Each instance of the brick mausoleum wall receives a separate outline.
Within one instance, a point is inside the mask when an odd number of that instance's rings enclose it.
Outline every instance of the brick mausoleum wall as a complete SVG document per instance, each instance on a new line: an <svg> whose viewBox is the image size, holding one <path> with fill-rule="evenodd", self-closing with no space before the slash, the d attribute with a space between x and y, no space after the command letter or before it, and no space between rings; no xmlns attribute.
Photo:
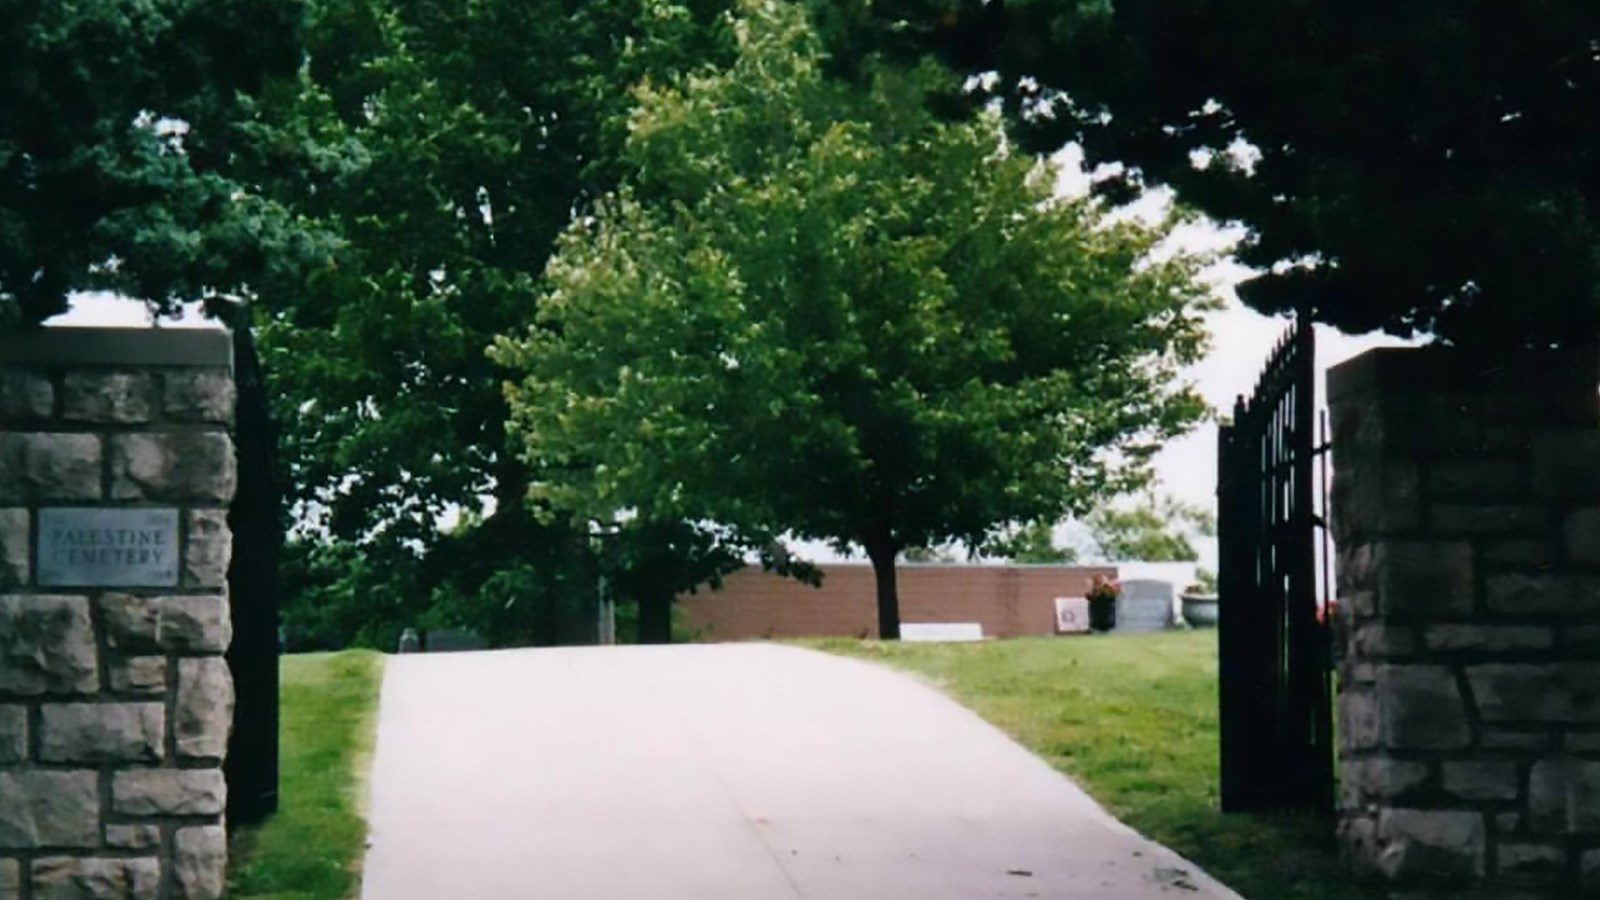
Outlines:
<svg viewBox="0 0 1600 900"><path fill-rule="evenodd" d="M1338 546L1343 660L1340 665L1341 841L1359 868L1399 882L1482 882L1600 896L1600 399L1600 362L1593 353L1541 354L1490 367L1456 351L1375 350L1329 373L1335 473L1333 522Z"/></svg>
<svg viewBox="0 0 1600 900"><path fill-rule="evenodd" d="M222 894L226 855L223 760L232 717L233 685L223 656L231 636L225 584L231 546L226 514L237 476L229 431L234 401L229 340L221 332L54 329L0 340L0 898L34 900L77 898L216 898ZM39 584L40 509L96 507L176 510L178 544L173 587L52 587Z"/></svg>
<svg viewBox="0 0 1600 900"><path fill-rule="evenodd" d="M680 596L686 625L711 641L820 636L875 637L877 632L876 589L871 565L835 563L822 566L825 576L820 589L750 566L726 578L720 591ZM979 622L986 637L1009 637L1055 633L1054 597L1084 595L1095 573L1115 577L1115 567L1050 566L994 566L939 564L904 564L897 569L902 623Z"/></svg>

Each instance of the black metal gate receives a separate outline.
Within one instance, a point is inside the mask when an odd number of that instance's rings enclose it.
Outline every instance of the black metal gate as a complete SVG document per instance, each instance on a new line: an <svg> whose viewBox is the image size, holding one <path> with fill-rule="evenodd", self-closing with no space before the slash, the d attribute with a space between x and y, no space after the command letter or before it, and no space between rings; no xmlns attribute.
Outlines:
<svg viewBox="0 0 1600 900"><path fill-rule="evenodd" d="M1221 753L1221 800L1223 811L1298 810L1332 815L1333 806L1332 687L1330 673L1330 634L1318 601L1319 545L1324 595L1327 583L1327 540L1325 522L1313 506L1320 497L1326 507L1325 472L1316 465L1327 451L1326 426L1320 443L1315 436L1315 332L1302 316L1280 342L1268 361L1251 398L1238 398L1231 423L1220 428L1218 498L1220 627L1219 650Z"/></svg>
<svg viewBox="0 0 1600 900"><path fill-rule="evenodd" d="M228 517L233 536L232 555L228 578L234 636L227 657L234 680L236 696L235 720L224 768L228 786L227 820L230 826L258 822L277 810L279 762L279 702L278 561L284 539L280 492L278 486L276 433L246 310L241 307L231 310L237 396L235 438L238 470L237 489Z"/></svg>

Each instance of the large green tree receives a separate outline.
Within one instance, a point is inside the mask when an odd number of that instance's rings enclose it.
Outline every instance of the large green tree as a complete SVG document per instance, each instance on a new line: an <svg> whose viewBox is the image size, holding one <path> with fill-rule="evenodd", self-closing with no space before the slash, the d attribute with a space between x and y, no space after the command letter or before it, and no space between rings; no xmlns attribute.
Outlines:
<svg viewBox="0 0 1600 900"><path fill-rule="evenodd" d="M865 549L877 573L880 635L899 636L895 559L902 550L958 539L975 546L998 524L1058 516L1143 479L1148 451L1199 418L1203 406L1177 375L1205 343L1198 315L1206 300L1190 257L1153 253L1165 230L1110 219L1095 202L1052 197L1053 171L1005 144L995 116L941 122L924 104L930 91L950 91L952 75L930 64L908 71L867 63L861 85L824 78L819 43L794 4L749 4L737 27L739 50L733 65L642 88L622 158L628 174L622 187L567 230L549 267L536 329L498 344L495 360L522 373L508 389L528 459L570 466L567 476L536 481L535 494L555 507L591 516L626 508L645 518L716 522L756 542L781 531Z"/></svg>
<svg viewBox="0 0 1600 900"><path fill-rule="evenodd" d="M524 506L527 470L505 441L508 410L498 387L507 374L483 355L493 336L525 328L533 312L528 302L556 237L576 211L610 185L633 82L716 54L723 44L715 3L668 3L651 0L309 0L304 64L294 77L275 83L258 104L233 172L340 243L329 265L256 287L265 308L261 343L284 434L285 465L304 529L293 551L310 561L361 554L366 566L303 565L303 571L348 582L314 595L365 602L364 615L345 616L372 640L386 639L404 622L439 616L485 627L504 640L562 641L567 632L541 621L534 606L572 603L574 591L593 591L594 546L583 529L538 522ZM467 511L463 528L440 528L458 509Z"/></svg>
<svg viewBox="0 0 1600 900"><path fill-rule="evenodd" d="M278 73L292 72L298 63L302 4L296 0L146 0L136 3L108 0L13 0L0 15L0 330L35 324L65 310L71 291L93 288L115 290L168 310L181 301L233 291L320 252L292 216L224 176L250 96Z"/></svg>
<svg viewBox="0 0 1600 900"><path fill-rule="evenodd" d="M991 70L1026 144L1052 150L1073 139L1084 146L1089 162L1124 166L1103 188L1124 191L1159 182L1219 221L1240 223L1248 229L1238 257L1261 272L1239 289L1245 303L1268 314L1308 307L1314 318L1353 332L1429 333L1441 340L1491 351L1596 339L1600 327L1600 6L1581 0L1494 3L1435 0L1354 6L1332 0L1103 0L1071 4L1044 0L901 0L880 6L875 20L886 35L913 35L973 72Z"/></svg>

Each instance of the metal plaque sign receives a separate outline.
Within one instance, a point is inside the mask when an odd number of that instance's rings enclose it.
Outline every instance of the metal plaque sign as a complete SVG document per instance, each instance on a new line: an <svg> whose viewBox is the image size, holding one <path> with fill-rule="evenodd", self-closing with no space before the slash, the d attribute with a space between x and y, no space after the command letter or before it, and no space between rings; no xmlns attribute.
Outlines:
<svg viewBox="0 0 1600 900"><path fill-rule="evenodd" d="M39 510L36 552L36 577L41 586L165 587L178 585L178 510L171 509L44 508Z"/></svg>

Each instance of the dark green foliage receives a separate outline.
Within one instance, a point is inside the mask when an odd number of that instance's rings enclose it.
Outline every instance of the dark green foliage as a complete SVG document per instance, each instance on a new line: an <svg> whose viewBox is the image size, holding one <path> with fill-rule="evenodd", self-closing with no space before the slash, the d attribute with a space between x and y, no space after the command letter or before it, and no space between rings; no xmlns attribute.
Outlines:
<svg viewBox="0 0 1600 900"><path fill-rule="evenodd" d="M106 0L11 0L0 14L0 329L30 325L65 310L68 292L89 288L114 289L163 309L216 292L232 292L317 254L318 242L300 233L286 211L249 193L223 173L239 136L233 128L254 94L274 75L293 71L298 60L303 6L299 0L148 0L139 4Z"/></svg>
<svg viewBox="0 0 1600 900"><path fill-rule="evenodd" d="M1316 318L1352 332L1430 333L1443 341L1497 351L1528 345L1595 340L1600 324L1600 6L1583 0L1501 3L1432 1L1355 5L1327 0L1082 0L929 0L896 4L882 26L901 16L926 46L960 60L969 71L997 70L1011 117L1028 146L1053 149L1072 139L1083 143L1090 163L1125 163L1126 171L1101 186L1116 196L1149 184L1172 184L1183 201L1224 222L1241 222L1250 230L1239 259L1263 272L1240 289L1245 303L1268 314L1308 307ZM1252 164L1236 156L1241 141L1260 152Z"/></svg>
<svg viewBox="0 0 1600 900"><path fill-rule="evenodd" d="M261 291L267 308L261 335L284 437L286 475L300 509L328 531L325 539L367 560L326 589L381 614L387 631L430 618L478 628L498 642L548 643L571 638L575 608L592 603L596 561L583 530L539 523L523 508L526 483L538 475L506 448L503 370L483 355L494 336L523 329L535 311L529 302L554 240L574 211L611 184L634 81L715 57L723 41L715 3L662 4L641 0L575 3L552 0L311 0L305 39L307 62L296 77L274 83L258 105L233 171L339 244L331 264ZM457 509L468 511L464 526L446 537L437 522ZM492 497L488 515L475 514Z"/></svg>

